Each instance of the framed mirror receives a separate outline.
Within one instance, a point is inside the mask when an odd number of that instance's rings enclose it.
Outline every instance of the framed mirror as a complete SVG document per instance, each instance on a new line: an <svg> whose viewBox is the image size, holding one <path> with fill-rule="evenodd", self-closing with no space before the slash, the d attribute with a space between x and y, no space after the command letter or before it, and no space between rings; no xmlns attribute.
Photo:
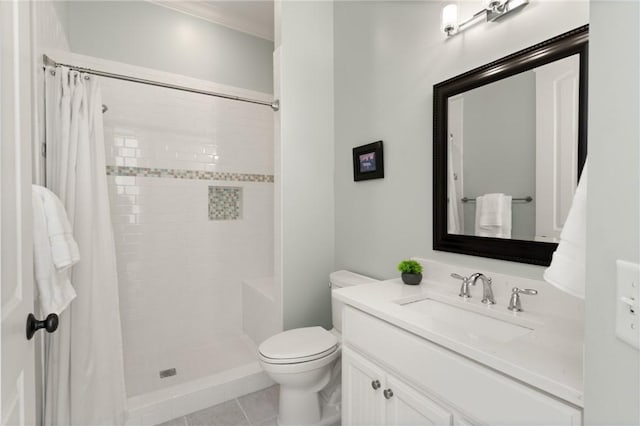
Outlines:
<svg viewBox="0 0 640 426"><path fill-rule="evenodd" d="M587 155L587 101L588 25L586 25L440 83L434 86L434 104L433 249L438 250L539 265L549 265L570 206Z"/></svg>

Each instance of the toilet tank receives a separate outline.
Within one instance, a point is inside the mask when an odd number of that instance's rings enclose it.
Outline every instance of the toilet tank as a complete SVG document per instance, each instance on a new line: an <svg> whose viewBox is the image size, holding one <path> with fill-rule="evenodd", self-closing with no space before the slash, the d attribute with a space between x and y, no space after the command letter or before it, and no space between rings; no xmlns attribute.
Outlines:
<svg viewBox="0 0 640 426"><path fill-rule="evenodd" d="M378 282L378 280L345 270L341 270L330 273L330 281L331 291L345 287L353 286ZM344 304L332 297L332 318L333 326L336 331L341 332L341 323L343 306Z"/></svg>

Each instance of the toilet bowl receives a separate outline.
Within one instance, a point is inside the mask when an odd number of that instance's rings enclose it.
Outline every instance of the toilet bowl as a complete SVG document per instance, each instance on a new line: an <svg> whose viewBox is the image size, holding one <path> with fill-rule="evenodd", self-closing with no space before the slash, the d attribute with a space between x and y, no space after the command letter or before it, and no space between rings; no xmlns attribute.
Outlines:
<svg viewBox="0 0 640 426"><path fill-rule="evenodd" d="M288 330L270 337L259 346L258 353L259 360L264 370L280 387L280 397L278 419L279 426L307 425L340 425L340 339L342 303L332 298L332 317L335 329L328 331L321 327L310 327ZM332 289L375 282L377 280L347 271L336 271L329 276Z"/></svg>
<svg viewBox="0 0 640 426"><path fill-rule="evenodd" d="M279 424L286 425L321 424L322 414L322 406L319 393L328 383L331 377L332 368L339 357L338 341L335 336L321 327L310 327L290 330L274 336L263 343L259 349L259 358L265 372L276 382L280 384Z"/></svg>

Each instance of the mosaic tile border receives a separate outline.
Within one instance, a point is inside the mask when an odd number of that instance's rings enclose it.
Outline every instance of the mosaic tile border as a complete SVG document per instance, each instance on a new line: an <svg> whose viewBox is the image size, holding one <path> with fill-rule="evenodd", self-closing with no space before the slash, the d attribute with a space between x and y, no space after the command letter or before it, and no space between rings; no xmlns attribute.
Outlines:
<svg viewBox="0 0 640 426"><path fill-rule="evenodd" d="M140 167L116 166L106 165L106 174L110 176L156 177L164 178L183 179L208 180L225 181L250 182L255 182L274 183L274 175L225 172L218 172L202 171L182 169L148 168Z"/></svg>

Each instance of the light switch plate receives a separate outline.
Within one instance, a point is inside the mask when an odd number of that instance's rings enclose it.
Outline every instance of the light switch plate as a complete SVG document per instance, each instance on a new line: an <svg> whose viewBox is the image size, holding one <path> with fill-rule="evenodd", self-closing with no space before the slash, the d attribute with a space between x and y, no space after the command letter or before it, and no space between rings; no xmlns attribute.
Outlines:
<svg viewBox="0 0 640 426"><path fill-rule="evenodd" d="M640 350L640 265L620 260L617 260L617 288L616 311L616 333L617 337Z"/></svg>

